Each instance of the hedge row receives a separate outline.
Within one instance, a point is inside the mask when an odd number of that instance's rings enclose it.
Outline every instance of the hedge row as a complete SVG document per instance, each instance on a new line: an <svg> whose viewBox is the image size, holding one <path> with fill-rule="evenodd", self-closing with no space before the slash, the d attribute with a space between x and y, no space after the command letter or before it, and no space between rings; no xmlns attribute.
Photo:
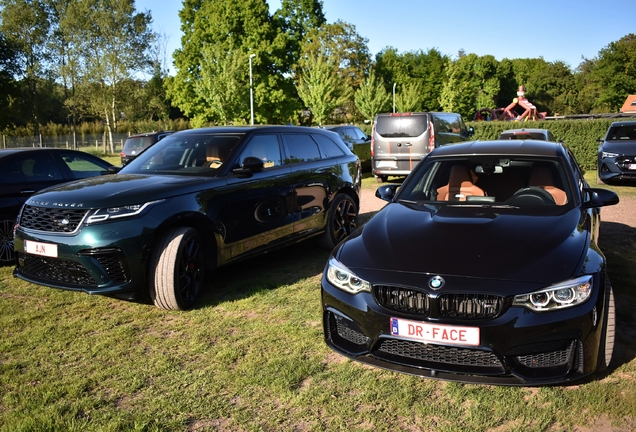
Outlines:
<svg viewBox="0 0 636 432"><path fill-rule="evenodd" d="M502 131L510 129L530 128L549 129L558 140L562 140L571 150L583 170L596 170L597 166L598 139L604 137L610 124L617 119L590 119L588 120L552 120L517 122L498 121L486 122L467 122L467 126L473 126L475 131L473 138L477 140L493 140L498 138ZM368 145L356 145L354 151L362 161L370 160L370 149ZM358 125L365 133L370 133L371 126L367 125Z"/></svg>

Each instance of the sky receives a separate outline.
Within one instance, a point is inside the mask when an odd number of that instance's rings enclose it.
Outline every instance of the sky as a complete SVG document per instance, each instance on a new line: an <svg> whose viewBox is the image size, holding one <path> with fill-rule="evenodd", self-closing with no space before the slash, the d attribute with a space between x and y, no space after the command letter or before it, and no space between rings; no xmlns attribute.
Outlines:
<svg viewBox="0 0 636 432"><path fill-rule="evenodd" d="M323 0L323 11L329 24L340 20L355 26L357 33L368 41L367 45L373 57L387 47L394 47L400 54L412 51L435 49L455 60L460 50L481 56L492 55L498 60L520 58L542 58L549 62L562 61L574 70L584 58L590 59L598 56L600 50L630 33L636 33L636 0L527 0L523 1L413 0ZM181 46L180 20L178 14L182 6L182 0L135 0L137 11L150 11L153 18L153 30L166 36L169 72L173 75L172 52ZM281 0L267 0L271 14L280 8Z"/></svg>

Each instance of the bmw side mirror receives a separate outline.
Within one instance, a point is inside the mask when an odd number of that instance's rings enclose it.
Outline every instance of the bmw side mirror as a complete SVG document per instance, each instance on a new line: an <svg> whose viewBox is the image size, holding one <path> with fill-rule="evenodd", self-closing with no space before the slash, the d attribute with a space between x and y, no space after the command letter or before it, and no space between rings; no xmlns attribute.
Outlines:
<svg viewBox="0 0 636 432"><path fill-rule="evenodd" d="M379 187L376 191L375 195L376 197L386 201L391 202L395 196L399 185L395 184L391 184L389 185L384 185Z"/></svg>
<svg viewBox="0 0 636 432"><path fill-rule="evenodd" d="M102 171L101 173L102 175L115 174L119 172L123 167L115 166L111 166L107 168L107 171Z"/></svg>
<svg viewBox="0 0 636 432"><path fill-rule="evenodd" d="M583 208L592 208L597 207L608 206L618 204L619 200L618 195L614 192L606 189L596 188L585 188L584 190L589 194L589 198L583 204Z"/></svg>

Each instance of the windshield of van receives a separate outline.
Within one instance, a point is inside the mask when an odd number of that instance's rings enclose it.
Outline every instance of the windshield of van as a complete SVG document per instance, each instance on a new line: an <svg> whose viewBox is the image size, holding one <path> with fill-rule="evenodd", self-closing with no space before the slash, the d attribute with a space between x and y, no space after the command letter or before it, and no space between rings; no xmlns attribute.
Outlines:
<svg viewBox="0 0 636 432"><path fill-rule="evenodd" d="M379 116L378 115L375 127L375 132L381 136L387 138L412 137L417 137L423 134L427 131L429 122L427 114L419 114L417 115L401 115Z"/></svg>

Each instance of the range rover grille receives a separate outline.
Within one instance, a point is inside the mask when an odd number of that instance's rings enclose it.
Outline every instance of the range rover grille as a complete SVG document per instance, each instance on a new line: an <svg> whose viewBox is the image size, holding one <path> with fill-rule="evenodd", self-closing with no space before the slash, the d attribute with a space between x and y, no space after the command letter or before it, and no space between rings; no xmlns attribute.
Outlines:
<svg viewBox="0 0 636 432"><path fill-rule="evenodd" d="M78 263L66 260L37 256L26 254L18 254L19 270L23 275L46 282L68 286L87 287L96 287L97 283L84 267Z"/></svg>
<svg viewBox="0 0 636 432"><path fill-rule="evenodd" d="M84 209L49 208L25 205L19 222L21 227L27 229L46 232L61 233L72 233L76 231L88 212L88 210Z"/></svg>

